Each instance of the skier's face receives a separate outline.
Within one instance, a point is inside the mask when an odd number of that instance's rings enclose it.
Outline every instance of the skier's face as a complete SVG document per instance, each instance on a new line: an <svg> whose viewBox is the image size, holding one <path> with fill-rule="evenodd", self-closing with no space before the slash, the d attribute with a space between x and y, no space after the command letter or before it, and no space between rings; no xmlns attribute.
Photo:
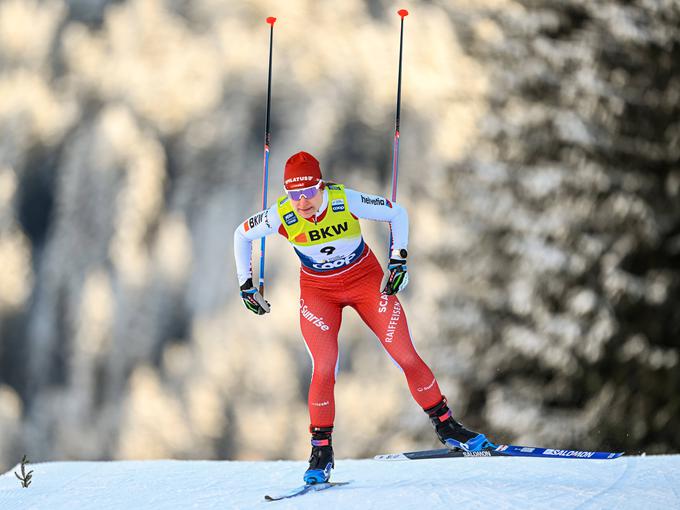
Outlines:
<svg viewBox="0 0 680 510"><path fill-rule="evenodd" d="M309 199L303 197L299 200L291 200L292 205L298 215L306 219L310 218L317 213L323 201L323 192L317 194Z"/></svg>

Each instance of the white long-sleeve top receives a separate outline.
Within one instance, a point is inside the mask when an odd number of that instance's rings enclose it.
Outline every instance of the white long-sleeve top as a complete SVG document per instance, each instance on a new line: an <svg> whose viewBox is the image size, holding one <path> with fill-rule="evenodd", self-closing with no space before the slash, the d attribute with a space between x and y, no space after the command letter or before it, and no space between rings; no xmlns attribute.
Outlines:
<svg viewBox="0 0 680 510"><path fill-rule="evenodd" d="M368 194L345 188L347 204L351 213L357 218L389 222L392 235L392 250L406 249L408 244L408 214L404 208L380 196ZM247 279L252 277L252 242L265 236L278 232L285 236L285 230L282 226L276 203L268 208L253 215L238 226L234 233L234 252L239 285L245 283ZM364 243L362 236L340 243L336 240L310 246L296 247L296 252L303 262L323 264L339 260L349 260ZM328 206L328 191L324 188L322 204L315 216L307 220L301 218L301 221L315 222L316 218L323 216ZM334 247L331 258L322 250L331 243ZM244 225L248 225L247 231Z"/></svg>

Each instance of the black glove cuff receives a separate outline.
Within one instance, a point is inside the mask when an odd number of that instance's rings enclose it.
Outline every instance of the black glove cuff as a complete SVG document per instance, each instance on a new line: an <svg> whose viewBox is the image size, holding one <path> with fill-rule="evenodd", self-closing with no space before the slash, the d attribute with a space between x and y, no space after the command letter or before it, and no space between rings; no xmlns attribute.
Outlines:
<svg viewBox="0 0 680 510"><path fill-rule="evenodd" d="M241 292L242 291L248 290L254 287L253 286L252 278L248 278L245 283L241 285L240 288Z"/></svg>

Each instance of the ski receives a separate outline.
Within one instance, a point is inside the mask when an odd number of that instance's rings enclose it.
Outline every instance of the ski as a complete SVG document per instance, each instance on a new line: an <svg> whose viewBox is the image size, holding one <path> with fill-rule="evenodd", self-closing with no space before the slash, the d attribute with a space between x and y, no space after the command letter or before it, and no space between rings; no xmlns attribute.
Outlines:
<svg viewBox="0 0 680 510"><path fill-rule="evenodd" d="M512 445L499 445L495 449L472 452L460 450L452 450L447 448L389 454L377 455L373 459L386 461L403 460L414 460L448 458L481 457L525 457L548 458L566 458L587 459L608 460L617 458L623 455L623 452L608 452L555 449L538 447L531 447Z"/></svg>
<svg viewBox="0 0 680 510"><path fill-rule="evenodd" d="M268 495L264 497L266 501L276 501L300 496L310 492L316 492L338 486L348 485L351 482L324 482L326 483L307 484L294 488L287 492L277 495L272 496Z"/></svg>
<svg viewBox="0 0 680 510"><path fill-rule="evenodd" d="M562 458L589 459L599 460L609 460L621 457L625 453L623 452L585 451L523 446L511 445L500 445L494 451L511 456L522 457Z"/></svg>
<svg viewBox="0 0 680 510"><path fill-rule="evenodd" d="M509 455L492 450L488 450L477 452L470 452L459 450L453 450L446 448L438 449L418 451L387 454L378 455L373 458L376 460L390 461L403 460L415 460L428 459L449 458L474 457L508 456Z"/></svg>

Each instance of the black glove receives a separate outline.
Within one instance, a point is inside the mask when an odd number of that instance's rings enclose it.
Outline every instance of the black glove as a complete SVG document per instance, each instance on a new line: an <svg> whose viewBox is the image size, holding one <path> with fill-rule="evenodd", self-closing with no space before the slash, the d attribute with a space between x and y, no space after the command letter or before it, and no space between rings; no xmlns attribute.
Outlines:
<svg viewBox="0 0 680 510"><path fill-rule="evenodd" d="M404 289L408 283L408 277L406 260L391 258L388 265L389 275L386 283L382 292L383 294L392 295Z"/></svg>
<svg viewBox="0 0 680 510"><path fill-rule="evenodd" d="M240 293L246 307L250 310L258 315L262 315L270 312L270 305L253 285L251 277L244 284L240 286L241 292Z"/></svg>

